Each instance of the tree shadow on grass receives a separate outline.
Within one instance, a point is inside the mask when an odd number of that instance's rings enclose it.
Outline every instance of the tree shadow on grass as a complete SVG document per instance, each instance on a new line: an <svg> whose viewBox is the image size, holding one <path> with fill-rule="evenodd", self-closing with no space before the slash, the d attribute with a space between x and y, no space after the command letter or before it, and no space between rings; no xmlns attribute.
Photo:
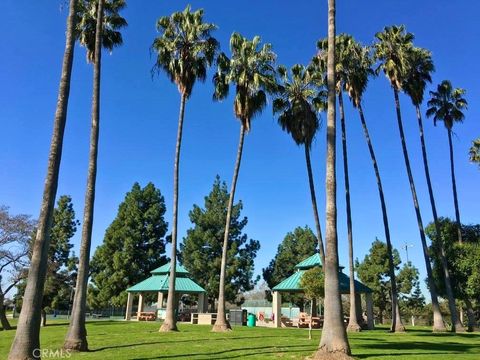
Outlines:
<svg viewBox="0 0 480 360"><path fill-rule="evenodd" d="M156 357L140 358L136 358L131 360L145 360L162 359L185 358L190 359L194 358L199 359L222 359L243 358L251 356L256 356L265 354L294 353L301 353L310 350L313 352L317 347L313 345L300 345L270 346L248 347L235 348L226 350L209 352L183 354L161 355ZM231 354L234 352L241 352L241 354ZM263 350L269 350L267 351L261 351ZM244 351L250 351L247 353Z"/></svg>
<svg viewBox="0 0 480 360"><path fill-rule="evenodd" d="M380 356L395 356L406 355L410 356L415 355L432 355L432 357L442 354L464 354L472 349L478 349L478 344L468 344L452 342L439 342L435 343L431 342L415 341L402 342L386 341L382 341L381 343L377 343L365 345L357 345L358 347L371 350L375 349L380 351L380 353L355 355L358 358L364 358ZM406 352L403 350L419 350L422 352Z"/></svg>
<svg viewBox="0 0 480 360"><path fill-rule="evenodd" d="M236 337L204 338L185 339L171 340L164 340L145 342L118 345L106 346L93 349L89 350L89 352L98 352L113 349L127 348L132 347L146 345L170 344L185 343L193 342L210 341L228 340L230 341L234 340L253 339L257 339L272 338L279 339L283 336L275 336L252 336ZM282 337L292 338L288 336L284 336Z"/></svg>
<svg viewBox="0 0 480 360"><path fill-rule="evenodd" d="M436 358L436 356L445 355L454 355L454 353L448 352L437 352L433 353L417 352L407 352L389 353L381 352L383 353L361 354L356 354L355 352L351 355L356 359L364 359L384 357L390 357L394 356L405 357L405 358L413 356L422 356L425 358L432 359ZM464 354L462 353L457 353L460 354Z"/></svg>

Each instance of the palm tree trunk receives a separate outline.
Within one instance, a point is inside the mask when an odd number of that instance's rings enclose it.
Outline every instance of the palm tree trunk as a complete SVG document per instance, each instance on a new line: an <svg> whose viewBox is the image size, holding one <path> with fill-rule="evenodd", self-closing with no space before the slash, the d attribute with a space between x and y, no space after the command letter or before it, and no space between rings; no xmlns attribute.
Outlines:
<svg viewBox="0 0 480 360"><path fill-rule="evenodd" d="M465 330L458 317L453 293L451 285L450 275L446 258L445 249L441 237L441 228L438 219L435 201L433 193L433 189L430 176L425 141L424 136L423 123L420 109L418 105L416 105L416 111L419 128L425 174L428 188L430 201L436 230L437 242L440 249L440 255L444 276L444 282L448 300L452 323L452 331L457 332L464 332Z"/></svg>
<svg viewBox="0 0 480 360"><path fill-rule="evenodd" d="M222 251L220 278L218 303L217 318L212 330L212 331L219 332L228 331L232 329L226 318L225 303L225 293L226 271L227 255L228 247L229 231L231 219L231 215L239 172L241 163L245 132L245 128L242 122L240 129L240 134L234 171L229 197L223 244Z"/></svg>
<svg viewBox="0 0 480 360"><path fill-rule="evenodd" d="M462 225L461 225L459 208L458 201L455 172L454 163L453 152L452 133L452 129L447 129L448 134L449 148L450 159L450 163L452 182L452 188L454 200L455 212L457 226L457 230L458 242L461 243L463 242L461 228L462 230Z"/></svg>
<svg viewBox="0 0 480 360"><path fill-rule="evenodd" d="M467 310L467 311L468 331L471 332L478 331L478 328L475 315L471 301L468 298L464 300Z"/></svg>
<svg viewBox="0 0 480 360"><path fill-rule="evenodd" d="M446 331L439 305L435 283L434 284L432 273L430 258L428 252L428 247L426 241L422 219L415 187L413 176L411 170L408 152L407 149L401 116L398 92L394 87L393 89L396 109L397 119L404 158L411 190L413 202L417 219L417 223L420 234L425 263L427 271L428 283L431 296L434 323L433 326L433 331Z"/></svg>
<svg viewBox="0 0 480 360"><path fill-rule="evenodd" d="M182 92L181 97L180 110L179 115L174 166L174 192L172 235L172 245L170 269L169 280L169 288L167 298L166 318L160 329L161 332L178 331L176 324L176 311L177 305L175 299L176 264L177 249L178 205L179 173L180 152L181 148L184 114L187 96Z"/></svg>
<svg viewBox="0 0 480 360"><path fill-rule="evenodd" d="M356 296L354 277L353 246L353 230L351 213L350 190L349 181L348 162L346 129L344 108L342 92L339 90L338 95L340 116L342 141L343 164L345 188L346 209L347 221L347 231L349 254L349 274L350 278L349 285L350 291L349 296L350 300L349 321L347 328L347 332L357 332L362 330L357 320L357 313Z"/></svg>
<svg viewBox="0 0 480 360"><path fill-rule="evenodd" d="M336 187L336 116L335 112L336 100L335 51L335 0L328 0L328 53L327 74L328 96L327 129L326 187L326 254L324 267L325 277L325 298L324 302L325 310L324 325L318 350L314 357L319 358L334 357L342 354L347 359L351 352L343 321L343 315L341 299L339 288L339 278L337 226Z"/></svg>
<svg viewBox="0 0 480 360"><path fill-rule="evenodd" d="M95 191L97 168L98 147L100 120L100 102L101 68L102 30L103 16L104 0L100 0L98 4L97 15L93 80L92 111L89 156L89 162L85 197L84 214L78 271L76 282L76 288L69 327L64 343L64 348L76 351L88 351L87 333L85 325L87 291L89 272L89 264L91 244L94 213Z"/></svg>
<svg viewBox="0 0 480 360"><path fill-rule="evenodd" d="M316 228L317 234L317 238L319 250L320 258L321 256L322 266L325 262L325 256L322 236L320 222L318 212L316 196L313 175L311 164L310 153L310 147L306 145L304 147L305 153L307 170L311 197L312 206Z"/></svg>
<svg viewBox="0 0 480 360"><path fill-rule="evenodd" d="M389 271L391 288L392 306L392 323L391 332L404 332L405 328L401 319L398 301L398 296L396 284L395 268L393 258L393 253L390 235L388 218L386 204L378 165L366 122L361 103L358 105L358 109L361 122L365 137L369 150L376 178L377 184L381 205L385 236L387 246L387 250L389 258Z"/></svg>
<svg viewBox="0 0 480 360"><path fill-rule="evenodd" d="M50 242L50 231L52 222L54 205L57 189L67 111L74 50L75 35L74 33L76 0L70 0L70 7L67 21L66 44L63 60L61 76L52 136L42 202L32 254L31 260L23 302L22 310L18 321L17 330L11 348L8 359L13 360L19 359L23 360L37 358L33 354L34 350L40 348L40 341L39 336L44 286L47 271L48 253Z"/></svg>

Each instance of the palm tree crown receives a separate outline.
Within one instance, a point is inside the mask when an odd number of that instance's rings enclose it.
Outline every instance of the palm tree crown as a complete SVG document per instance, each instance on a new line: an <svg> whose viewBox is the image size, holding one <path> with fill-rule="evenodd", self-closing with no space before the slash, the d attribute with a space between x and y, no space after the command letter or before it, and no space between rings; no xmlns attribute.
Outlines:
<svg viewBox="0 0 480 360"><path fill-rule="evenodd" d="M323 85L322 76L312 68L306 68L302 65L296 64L290 69L290 77L288 70L282 66L278 67L277 72L279 76L279 84L275 98L273 102L273 110L274 114L279 114L278 118L278 122L282 129L291 135L297 145L304 145L309 149L320 125L318 112L326 109L326 94L325 90L317 90Z"/></svg>
<svg viewBox="0 0 480 360"><path fill-rule="evenodd" d="M233 82L236 86L236 92L234 102L234 112L236 117L240 120L246 131L250 131L250 123L254 116L261 112L266 105L267 101L267 97L266 93L272 93L275 89L275 72L274 65L276 58L276 54L272 51L271 44L264 44L260 47L261 38L256 35L251 41L236 32L231 35L230 44L231 56L230 60L224 53L220 54L217 60L217 71L213 79L215 87L215 91L213 96L215 100L221 100L227 97L229 92L229 84Z"/></svg>
<svg viewBox="0 0 480 360"><path fill-rule="evenodd" d="M378 32L375 36L378 41L374 45L374 59L380 61L380 65L377 69L377 73L382 70L390 82L391 86L395 88L397 91L403 89L403 83L407 77L410 70L410 62L409 64L411 50L413 46L414 35L406 31L404 25L385 27L383 32Z"/></svg>
<svg viewBox="0 0 480 360"><path fill-rule="evenodd" d="M87 51L87 61L92 64L95 59L95 38L97 18L98 0L85 0L79 1L78 10L78 17L76 29L76 36L81 45L85 47ZM126 20L118 13L126 7L125 0L106 0L104 4L103 29L102 36L102 47L112 52L114 48L123 45L122 33L118 30L128 25Z"/></svg>
<svg viewBox="0 0 480 360"><path fill-rule="evenodd" d="M416 47L412 47L409 52L409 70L404 81L403 88L404 92L411 98L413 105L418 106L423 102L424 95L426 84L432 82L431 73L435 71L433 62L431 52L425 49Z"/></svg>
<svg viewBox="0 0 480 360"><path fill-rule="evenodd" d="M177 86L181 94L189 98L192 92L193 87L197 79L203 82L206 78L207 68L213 63L219 44L217 40L211 36L211 32L217 28L214 24L203 22L203 9L191 12L189 4L183 12L176 12L169 16L161 17L157 23L157 30L161 33L154 41L152 48L157 54L156 63L153 70L163 70Z"/></svg>
<svg viewBox="0 0 480 360"><path fill-rule="evenodd" d="M356 108L358 106L367 87L369 76L376 74L372 69L373 61L370 52L370 48L363 46L354 39L351 35L345 34L339 34L336 39L336 66L337 92L341 89L347 93ZM319 53L317 57L318 64L324 73L326 72L326 53L328 46L328 42L326 38L317 42L317 46Z"/></svg>
<svg viewBox="0 0 480 360"><path fill-rule="evenodd" d="M477 140L472 141L472 146L470 149L469 153L470 157L470 161L473 162L478 163L480 166L480 138L476 139Z"/></svg>
<svg viewBox="0 0 480 360"><path fill-rule="evenodd" d="M447 80L443 80L437 87L437 91L430 91L431 99L427 102L428 107L426 115L429 117L433 116L434 124L435 126L437 121L443 121L445 126L448 130L452 130L453 124L456 122L462 122L464 118L462 110L467 109L467 102L464 96L466 92L464 89L458 88L453 88L451 82Z"/></svg>

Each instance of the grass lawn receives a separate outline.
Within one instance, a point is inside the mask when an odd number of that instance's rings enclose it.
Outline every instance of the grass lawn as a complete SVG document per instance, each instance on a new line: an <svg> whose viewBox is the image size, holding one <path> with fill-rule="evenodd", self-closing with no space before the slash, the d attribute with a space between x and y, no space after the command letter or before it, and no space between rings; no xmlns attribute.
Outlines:
<svg viewBox="0 0 480 360"><path fill-rule="evenodd" d="M90 352L74 354L70 359L97 359L101 360L134 359L138 360L155 359L226 359L233 358L266 359L271 358L302 359L314 353L320 338L320 330L312 330L312 340L308 340L308 329L284 329L236 327L229 333L212 333L209 326L179 324L180 333L159 333L159 322L92 321L87 324ZM350 342L354 357L360 359L456 359L480 359L480 334L432 334L428 328L408 328L407 334L388 334L386 328L349 335ZM61 348L67 327L66 321L50 321L50 325L41 330L41 347L54 350ZM14 335L14 331L0 331L0 358L5 359Z"/></svg>

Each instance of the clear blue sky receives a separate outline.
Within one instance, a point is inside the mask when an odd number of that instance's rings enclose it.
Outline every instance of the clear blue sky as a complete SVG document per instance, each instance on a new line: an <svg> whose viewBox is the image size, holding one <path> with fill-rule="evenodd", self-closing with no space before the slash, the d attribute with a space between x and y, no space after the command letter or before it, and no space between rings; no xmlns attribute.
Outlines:
<svg viewBox="0 0 480 360"><path fill-rule="evenodd" d="M155 23L157 18L185 8L187 1L130 0L124 14L130 25L124 32L124 46L103 57L101 127L93 247L101 244L105 230L115 217L119 203L135 181L144 185L150 180L162 190L168 208L167 219L171 224L173 160L179 101L177 89L163 74L152 80L150 70L154 61L148 50L156 34ZM43 187L63 52L66 14L65 0L42 1L4 0L0 3L0 120L0 203L10 206L13 213L26 213L38 216ZM367 45L385 25L403 24L416 35L415 44L432 50L437 71L433 76L434 84L449 78L455 86L466 88L469 107L464 124L456 126L454 140L457 180L462 221L466 223L480 223L479 169L468 162L467 152L473 138L480 136L478 100L480 96L478 2L473 0L456 1L438 0L406 1L337 1L337 32L348 32ZM244 203L244 213L249 219L247 230L250 237L260 240L262 246L256 261L256 273L268 264L285 234L298 226L313 225L303 152L278 126L269 106L253 123L253 130L246 139L237 195ZM227 51L230 33L237 31L249 37L259 34L264 41L271 42L281 64L306 63L314 53L316 41L326 35L326 1L247 0L235 2L213 1L191 1L193 9L204 8L206 20L220 26L215 35ZM205 84L197 84L186 109L181 165L179 230L181 238L190 226L188 212L194 203L203 204L203 198L210 190L216 173L230 184L240 124L233 117L231 98L219 104L211 101L212 87L210 78ZM372 81L366 93L364 106L383 178L394 247L400 248L405 241L413 245L409 257L426 277L419 237L398 134L392 93L385 78L381 76ZM84 49L76 45L70 101L58 193L72 195L78 219L82 219L88 155L92 68L86 62ZM354 236L356 257L363 258L375 236L384 239L377 188L357 114L348 103L347 113ZM448 158L447 134L442 124L434 128L431 120L424 119L434 189L440 216L454 216ZM414 111L408 98L400 96L408 145L425 225L432 219L420 154L418 130ZM313 163L323 230L324 218L325 132L322 128L313 147ZM340 260L343 265L348 265L342 166L338 151L338 221ZM74 240L77 250L80 237L78 233Z"/></svg>

